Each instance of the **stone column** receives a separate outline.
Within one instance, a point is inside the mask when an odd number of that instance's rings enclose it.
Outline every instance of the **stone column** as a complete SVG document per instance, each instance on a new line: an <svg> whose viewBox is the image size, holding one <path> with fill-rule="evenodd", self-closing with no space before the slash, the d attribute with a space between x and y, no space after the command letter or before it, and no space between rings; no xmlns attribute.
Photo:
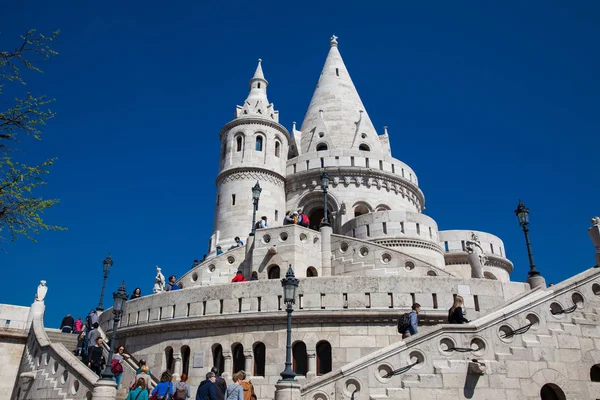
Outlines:
<svg viewBox="0 0 600 400"><path fill-rule="evenodd" d="M244 350L245 363L244 370L245 371L247 376L252 376L254 371L253 364L253 354L251 350Z"/></svg>
<svg viewBox="0 0 600 400"><path fill-rule="evenodd" d="M276 390L275 391L275 395L274 400L301 400L301 385L296 381L292 382L278 382L275 386Z"/></svg>
<svg viewBox="0 0 600 400"><path fill-rule="evenodd" d="M92 392L92 400L115 400L117 395L117 391L116 382L111 380L106 380L100 379L95 382Z"/></svg>
<svg viewBox="0 0 600 400"><path fill-rule="evenodd" d="M174 364L172 378L173 376L174 381L178 382L180 379L182 371L182 356L181 352L174 352L173 355Z"/></svg>
<svg viewBox="0 0 600 400"><path fill-rule="evenodd" d="M331 248L331 241L332 227L328 226L324 226L320 228L321 236L322 265L321 276L327 277L331 275L331 255L332 257Z"/></svg>
<svg viewBox="0 0 600 400"><path fill-rule="evenodd" d="M229 351L223 351L224 365L224 370L221 376L225 379L231 379L232 363L232 359L231 352Z"/></svg>
<svg viewBox="0 0 600 400"><path fill-rule="evenodd" d="M308 362L308 369L306 375L307 381L309 381L315 378L316 376L316 353L314 352L307 352Z"/></svg>
<svg viewBox="0 0 600 400"><path fill-rule="evenodd" d="M596 267L600 267L600 217L595 217L591 219L592 227L588 228L588 233L592 241L596 251L595 259L596 263Z"/></svg>

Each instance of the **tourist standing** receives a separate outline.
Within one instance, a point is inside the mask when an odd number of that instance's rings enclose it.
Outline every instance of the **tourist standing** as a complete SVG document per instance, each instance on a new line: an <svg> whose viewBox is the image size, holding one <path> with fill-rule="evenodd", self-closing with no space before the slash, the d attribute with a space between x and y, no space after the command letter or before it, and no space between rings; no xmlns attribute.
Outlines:
<svg viewBox="0 0 600 400"><path fill-rule="evenodd" d="M149 387L151 376L150 378L148 367L145 365L141 367L140 372L138 372L132 381L130 385L131 389L132 388L136 387L134 385L139 382L139 378L145 381L145 386L149 391L150 385Z"/></svg>
<svg viewBox="0 0 600 400"><path fill-rule="evenodd" d="M130 300L132 300L141 297L141 288L137 287L133 292L130 298Z"/></svg>
<svg viewBox="0 0 600 400"><path fill-rule="evenodd" d="M83 322L81 318L82 317L78 317L78 318L75 322L74 327L75 333L79 334L80 333L82 332L83 326Z"/></svg>
<svg viewBox="0 0 600 400"><path fill-rule="evenodd" d="M460 296L456 296L454 300L453 306L449 309L448 316L448 322L451 324L457 324L470 323L464 316L462 309L464 303L464 299Z"/></svg>
<svg viewBox="0 0 600 400"><path fill-rule="evenodd" d="M106 361L103 355L103 341L102 337L97 337L95 345L88 348L88 367L93 371L100 377L103 369L105 368Z"/></svg>
<svg viewBox="0 0 600 400"><path fill-rule="evenodd" d="M217 400L223 400L225 399L225 395L227 388L227 384L225 380L221 377L217 368L213 366L211 370L215 375L216 397Z"/></svg>
<svg viewBox="0 0 600 400"><path fill-rule="evenodd" d="M261 229L268 228L268 218L266 216L262 216L260 221L259 222L259 226Z"/></svg>
<svg viewBox="0 0 600 400"><path fill-rule="evenodd" d="M168 278L168 282L165 286L165 291L179 290L180 288L176 283L176 277L173 275L172 275Z"/></svg>
<svg viewBox="0 0 600 400"><path fill-rule="evenodd" d="M283 225L286 225L295 224L294 217L291 211L287 211L285 216L284 218Z"/></svg>
<svg viewBox="0 0 600 400"><path fill-rule="evenodd" d="M255 394L253 385L251 381L246 381L246 374L244 370L240 370L239 372L240 380L239 384L243 387L244 392L243 396L244 400L251 400L251 396Z"/></svg>
<svg viewBox="0 0 600 400"><path fill-rule="evenodd" d="M216 393L216 387L215 383L216 379L216 376L214 372L211 371L206 374L206 379L200 383L196 396L196 400L217 400Z"/></svg>
<svg viewBox="0 0 600 400"><path fill-rule="evenodd" d="M118 389L122 380L123 376L123 367L122 365L125 359L128 359L130 356L124 352L125 350L124 346L120 345L116 350L111 363L111 370L113 373L117 385L117 389Z"/></svg>
<svg viewBox="0 0 600 400"><path fill-rule="evenodd" d="M96 310L94 309L92 309L86 318L86 322L87 326L91 329L94 325L95 324L99 322L98 316Z"/></svg>
<svg viewBox="0 0 600 400"><path fill-rule="evenodd" d="M238 270L235 275L231 282L233 283L238 282L244 282L248 280L243 276L243 275L242 271Z"/></svg>
<svg viewBox="0 0 600 400"><path fill-rule="evenodd" d="M74 326L75 322L71 314L69 314L63 318L61 324L61 328L60 328L62 333L72 333L74 329Z"/></svg>
<svg viewBox="0 0 600 400"><path fill-rule="evenodd" d="M94 347L96 343L97 338L101 337L101 334L98 328L99 326L98 322L96 322L88 333L87 336L87 354L89 355L90 348Z"/></svg>
<svg viewBox="0 0 600 400"><path fill-rule="evenodd" d="M171 398L174 392L174 387L171 381L172 377L169 371L164 371L161 376L160 382L157 385L152 392L152 395L156 395L156 399L159 400L165 399L168 392Z"/></svg>

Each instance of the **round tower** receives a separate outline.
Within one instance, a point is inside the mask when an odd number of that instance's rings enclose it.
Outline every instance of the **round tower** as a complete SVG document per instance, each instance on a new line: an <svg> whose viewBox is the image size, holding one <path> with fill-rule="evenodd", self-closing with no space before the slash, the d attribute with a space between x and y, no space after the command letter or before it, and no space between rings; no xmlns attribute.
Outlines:
<svg viewBox="0 0 600 400"><path fill-rule="evenodd" d="M216 179L217 193L214 227L214 231L209 243L209 253L214 253L218 244L225 250L233 244L236 236L243 238L249 234L252 228L253 204L252 187L258 182L262 190L257 212L257 222L263 216L267 217L270 224L280 224L285 212L285 185L286 163L289 145L289 134L285 127L279 124L279 115L267 98L268 81L264 78L260 58L256 71L249 83L250 91L242 106L237 106L234 119L225 125L220 131L221 148L219 173Z"/></svg>

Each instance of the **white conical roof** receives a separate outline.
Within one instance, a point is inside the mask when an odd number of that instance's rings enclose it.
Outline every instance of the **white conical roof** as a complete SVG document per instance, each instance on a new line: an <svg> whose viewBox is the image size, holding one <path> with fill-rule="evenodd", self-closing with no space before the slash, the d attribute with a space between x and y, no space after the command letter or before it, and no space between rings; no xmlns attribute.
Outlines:
<svg viewBox="0 0 600 400"><path fill-rule="evenodd" d="M258 58L258 64L253 77L249 82L250 90L249 94L244 102L243 106L238 106L236 110L236 118L251 117L260 117L278 122L278 112L274 110L273 104L269 103L267 96L267 91L268 81L265 79L261 64L262 64L262 60Z"/></svg>
<svg viewBox="0 0 600 400"><path fill-rule="evenodd" d="M376 132L349 74L338 49L337 37L333 36L330 41L330 49L301 128L302 134L302 153L316 150L316 146L321 143L327 143L329 149L358 149L361 144L366 144L372 153L383 154L382 147Z"/></svg>

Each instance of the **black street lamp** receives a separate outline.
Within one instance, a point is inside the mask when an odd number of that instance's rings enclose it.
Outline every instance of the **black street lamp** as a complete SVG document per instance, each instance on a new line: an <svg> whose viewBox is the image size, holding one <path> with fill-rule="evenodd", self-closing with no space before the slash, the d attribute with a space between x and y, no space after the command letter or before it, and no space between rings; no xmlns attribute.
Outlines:
<svg viewBox="0 0 600 400"><path fill-rule="evenodd" d="M103 380L113 380L114 376L111 370L111 366L116 340L116 332L117 326L123 312L123 307L128 297L127 295L124 280L118 290L113 295L114 302L113 309L113 325L112 334L110 342L110 347L107 364L104 370L101 375Z"/></svg>
<svg viewBox="0 0 600 400"><path fill-rule="evenodd" d="M535 277L540 275L540 272L536 268L534 262L528 233L529 231L529 209L525 206L520 199L515 213L524 232L528 255L529 259L530 269L528 273L529 277Z"/></svg>
<svg viewBox="0 0 600 400"><path fill-rule="evenodd" d="M250 235L250 236L254 236L255 235L256 227L256 214L258 206L260 195L262 189L260 186L258 180L252 189L253 208L252 229Z"/></svg>
<svg viewBox="0 0 600 400"><path fill-rule="evenodd" d="M295 277L291 264L290 265L285 277L281 280L283 289L283 298L286 305L287 317L287 334L286 355L285 370L279 375L283 378L278 382L296 382L295 373L292 369L292 363L291 359L292 357L291 334L293 305L295 302L296 292L299 282Z"/></svg>
<svg viewBox="0 0 600 400"><path fill-rule="evenodd" d="M321 185L323 190L324 200L324 215L323 220L321 224L321 226L330 226L329 219L328 220L327 199L327 193L329 182L329 176L325 170L324 169L321 175Z"/></svg>
<svg viewBox="0 0 600 400"><path fill-rule="evenodd" d="M103 282L101 294L100 298L99 303L96 309L98 311L103 311L103 300L106 282L110 272L113 265L113 262L109 253L107 257L103 262Z"/></svg>

